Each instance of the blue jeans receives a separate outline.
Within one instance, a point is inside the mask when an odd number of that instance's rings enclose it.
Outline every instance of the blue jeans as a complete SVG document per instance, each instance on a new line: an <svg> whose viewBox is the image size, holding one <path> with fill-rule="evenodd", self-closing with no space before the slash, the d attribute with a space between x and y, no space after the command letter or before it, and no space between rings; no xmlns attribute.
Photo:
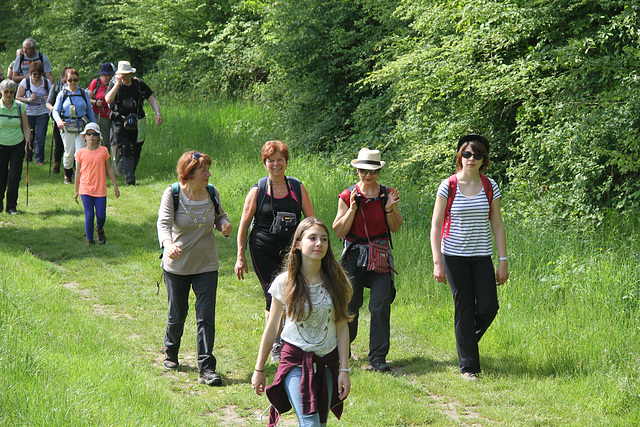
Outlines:
<svg viewBox="0 0 640 427"><path fill-rule="evenodd" d="M288 373L284 381L286 393L296 413L300 427L323 427L327 424L321 424L318 413L304 415L302 409L302 401L300 387L302 376L302 366L297 366ZM332 388L333 386L331 369L327 367L326 370L328 397L328 401L331 402Z"/></svg>
<svg viewBox="0 0 640 427"><path fill-rule="evenodd" d="M478 343L496 316L499 308L497 296L497 287L494 267L490 256L479 256L467 257L443 255L443 261L446 274L454 300L455 314L454 313L455 334L459 360L460 372L479 373L481 370Z"/></svg>
<svg viewBox="0 0 640 427"><path fill-rule="evenodd" d="M177 360L186 317L188 312L189 292L192 287L196 298L195 304L197 328L198 371L202 372L209 370L216 371L216 359L212 354L215 336L215 309L218 278L218 271L209 272L191 275L179 275L164 271L164 277L169 305L166 332L164 341L165 357L172 360Z"/></svg>
<svg viewBox="0 0 640 427"><path fill-rule="evenodd" d="M28 120L29 126L34 132L34 153L36 162L44 162L45 156L45 140L49 118L49 113L36 116L28 116Z"/></svg>
<svg viewBox="0 0 640 427"><path fill-rule="evenodd" d="M94 210L95 208L96 228L102 231L106 218L106 196L102 197L95 197L87 195L81 195L82 202L84 207L85 221L85 232L87 240L94 240Z"/></svg>

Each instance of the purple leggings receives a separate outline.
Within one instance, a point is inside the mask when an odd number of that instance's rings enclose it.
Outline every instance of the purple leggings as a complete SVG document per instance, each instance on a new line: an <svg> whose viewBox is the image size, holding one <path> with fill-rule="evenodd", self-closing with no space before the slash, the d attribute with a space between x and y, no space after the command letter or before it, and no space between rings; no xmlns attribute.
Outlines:
<svg viewBox="0 0 640 427"><path fill-rule="evenodd" d="M87 195L81 195L82 202L84 207L85 219L85 231L87 240L94 240L94 210L95 208L96 228L102 230L106 219L106 196L100 197L95 197Z"/></svg>

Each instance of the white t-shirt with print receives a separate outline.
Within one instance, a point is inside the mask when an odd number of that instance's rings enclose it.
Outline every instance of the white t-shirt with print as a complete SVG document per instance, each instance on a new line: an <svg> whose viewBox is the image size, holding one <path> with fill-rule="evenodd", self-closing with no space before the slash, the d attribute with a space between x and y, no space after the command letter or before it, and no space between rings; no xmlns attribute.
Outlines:
<svg viewBox="0 0 640 427"><path fill-rule="evenodd" d="M321 357L333 351L337 346L336 326L334 320L334 310L331 298L327 290L323 287L321 283L309 285L313 309L309 318L299 322L295 322L291 318L286 317L281 336L283 340L298 347L306 352L312 352ZM276 277L272 283L269 292L273 297L282 302L287 276L286 272Z"/></svg>

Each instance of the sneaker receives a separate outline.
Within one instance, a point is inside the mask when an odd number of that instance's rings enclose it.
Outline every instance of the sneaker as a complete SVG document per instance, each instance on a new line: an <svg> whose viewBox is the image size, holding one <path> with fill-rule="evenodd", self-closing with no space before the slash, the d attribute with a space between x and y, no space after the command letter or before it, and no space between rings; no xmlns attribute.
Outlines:
<svg viewBox="0 0 640 427"><path fill-rule="evenodd" d="M278 363L280 360L280 355L282 348L282 341L280 340L276 340L272 346L271 353L271 363Z"/></svg>
<svg viewBox="0 0 640 427"><path fill-rule="evenodd" d="M14 208L9 208L5 211L11 215L17 215L20 213Z"/></svg>
<svg viewBox="0 0 640 427"><path fill-rule="evenodd" d="M164 360L163 365L165 369L170 370L178 370L179 366L179 364L177 360L172 360L167 358L167 359Z"/></svg>
<svg viewBox="0 0 640 427"><path fill-rule="evenodd" d="M101 230L96 228L96 230L98 238L98 243L101 244L105 244L106 240L104 229Z"/></svg>
<svg viewBox="0 0 640 427"><path fill-rule="evenodd" d="M86 244L89 246L93 246L95 245L95 241L93 240L86 240Z"/></svg>
<svg viewBox="0 0 640 427"><path fill-rule="evenodd" d="M391 370L390 366L387 364L385 360L375 360L370 362L370 364L376 371L383 372L387 372Z"/></svg>
<svg viewBox="0 0 640 427"><path fill-rule="evenodd" d="M64 184L72 184L72 181L70 177L66 176L65 176L64 180Z"/></svg>
<svg viewBox="0 0 640 427"><path fill-rule="evenodd" d="M218 386L222 384L222 380L221 376L216 373L212 370L206 370L199 373L198 383L203 384L210 386Z"/></svg>
<svg viewBox="0 0 640 427"><path fill-rule="evenodd" d="M461 375L464 380L469 381L475 381L479 379L477 373L469 372L463 372Z"/></svg>

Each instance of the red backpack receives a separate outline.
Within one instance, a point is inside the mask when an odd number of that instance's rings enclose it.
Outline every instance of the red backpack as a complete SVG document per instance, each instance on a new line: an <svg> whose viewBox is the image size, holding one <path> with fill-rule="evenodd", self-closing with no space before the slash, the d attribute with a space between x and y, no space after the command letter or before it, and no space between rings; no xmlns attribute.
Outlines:
<svg viewBox="0 0 640 427"><path fill-rule="evenodd" d="M444 220L441 233L441 238L448 237L451 223L451 207L455 197L457 185L457 175L453 174L448 179L448 196ZM489 178L482 174L480 174L483 187L490 207L489 220L491 217L491 212L492 208L491 203L493 199L493 189Z"/></svg>

